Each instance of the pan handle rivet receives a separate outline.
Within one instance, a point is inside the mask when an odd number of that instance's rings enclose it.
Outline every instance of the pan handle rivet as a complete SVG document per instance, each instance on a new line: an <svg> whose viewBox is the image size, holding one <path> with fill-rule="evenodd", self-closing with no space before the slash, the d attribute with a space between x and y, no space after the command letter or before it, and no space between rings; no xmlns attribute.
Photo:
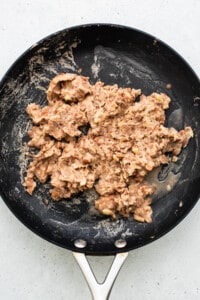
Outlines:
<svg viewBox="0 0 200 300"><path fill-rule="evenodd" d="M127 242L125 240L121 239L117 240L116 239L115 243L114 243L116 248L124 248L127 244Z"/></svg>
<svg viewBox="0 0 200 300"><path fill-rule="evenodd" d="M86 241L81 239L77 239L77 241L76 239L74 243L75 247L80 248L85 248L87 244L87 242Z"/></svg>

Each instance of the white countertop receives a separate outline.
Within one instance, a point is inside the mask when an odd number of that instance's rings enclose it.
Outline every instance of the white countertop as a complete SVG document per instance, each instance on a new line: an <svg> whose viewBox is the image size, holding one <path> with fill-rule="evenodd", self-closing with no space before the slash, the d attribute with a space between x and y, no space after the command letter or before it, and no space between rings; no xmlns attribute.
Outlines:
<svg viewBox="0 0 200 300"><path fill-rule="evenodd" d="M86 0L82 1L50 0L35 1L19 0L0 0L0 79L18 56L31 45L49 34L70 26L79 24L101 22L128 25L148 32L169 44L183 56L200 77L200 1L196 0L185 1L177 0L173 1L159 0L108 1L103 0L99 1ZM0 200L0 300L41 300L45 299L52 300L71 300L78 299L82 300L91 299L88 287L70 251L60 248L41 239L30 231L15 218L4 203ZM114 285L110 298L112 300L126 299L149 300L196 300L200 298L200 204L199 202L191 212L175 229L160 239L144 247L130 252L128 257ZM95 257L90 258L97 274L101 279L109 265L110 257Z"/></svg>

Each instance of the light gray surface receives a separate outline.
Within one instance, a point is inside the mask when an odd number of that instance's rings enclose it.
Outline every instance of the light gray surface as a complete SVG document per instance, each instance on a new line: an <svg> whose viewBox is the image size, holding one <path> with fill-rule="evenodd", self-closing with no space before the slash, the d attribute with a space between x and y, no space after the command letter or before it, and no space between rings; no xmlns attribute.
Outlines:
<svg viewBox="0 0 200 300"><path fill-rule="evenodd" d="M107 22L127 25L147 31L169 44L175 49L186 59L200 77L200 1L196 0L184 1L179 0L171 1L160 0L152 1L104 1L76 1L57 0L51 1L37 1L1 0L0 5L0 78L20 54L34 43L52 32L74 25L86 23ZM0 299L5 300L39 300L46 299L71 300L78 299L83 300L90 299L90 294L81 272L69 251L55 246L39 238L21 224L11 213L2 201L0 201ZM200 299L200 236L199 232L200 226L200 203L198 203L193 210L184 220L181 224L163 238L147 246L131 252L115 283L110 299L165 300L180 299L195 300ZM109 264L111 257L92 257L91 262L101 279Z"/></svg>

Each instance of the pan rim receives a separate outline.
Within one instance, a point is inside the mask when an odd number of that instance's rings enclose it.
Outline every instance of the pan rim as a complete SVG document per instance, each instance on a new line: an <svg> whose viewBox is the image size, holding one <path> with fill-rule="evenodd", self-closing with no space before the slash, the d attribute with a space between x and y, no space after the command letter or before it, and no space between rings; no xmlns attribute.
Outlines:
<svg viewBox="0 0 200 300"><path fill-rule="evenodd" d="M194 76L198 79L200 84L200 78L191 66L184 57L180 54L173 48L167 43L153 35L140 29L133 27L125 25L118 24L112 23L107 23L101 22L99 23L89 23L71 26L63 29L58 30L49 34L33 44L29 47L22 53L20 55L18 58L14 60L6 72L5 72L0 81L0 88L4 83L7 77L7 76L12 69L14 65L18 62L32 50L37 47L41 44L46 40L52 38L57 35L62 33L63 32L74 30L81 28L92 27L101 27L99 26L108 27L112 27L117 28L126 29L137 32L150 38L154 40L155 39L162 45L169 49L171 51L184 62L184 63L192 72Z"/></svg>

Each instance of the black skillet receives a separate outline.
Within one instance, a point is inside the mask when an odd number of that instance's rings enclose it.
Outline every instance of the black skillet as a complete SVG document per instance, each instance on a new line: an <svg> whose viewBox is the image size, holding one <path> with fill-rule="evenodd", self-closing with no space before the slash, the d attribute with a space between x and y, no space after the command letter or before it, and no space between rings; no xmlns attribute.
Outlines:
<svg viewBox="0 0 200 300"><path fill-rule="evenodd" d="M199 149L200 135L200 81L187 63L172 49L156 38L143 32L123 26L106 24L93 24L69 28L49 36L31 47L16 61L8 71L1 82L0 89L0 191L3 199L14 214L29 228L34 232L49 241L73 251L91 254L114 254L131 250L151 242L168 232L184 218L198 200L200 189L200 153ZM25 111L26 106L32 102L42 105L46 104L46 92L50 79L60 72L70 72L89 76L92 83L100 80L108 84L116 83L122 87L141 88L144 94L149 94L155 91L168 93L172 100L170 108L167 112L167 126L172 126L179 130L186 126L191 126L195 134L188 146L181 154L177 163L164 166L152 177L158 186L158 190L153 199L153 222L149 224L136 222L131 219L120 218L115 221L100 215L94 210L92 202L96 196L93 191L76 195L69 200L64 200L56 203L51 201L48 190L48 183L43 186L39 185L33 196L27 194L22 184L27 165L26 151L27 133L30 123ZM172 85L170 89L165 88L168 84Z"/></svg>

